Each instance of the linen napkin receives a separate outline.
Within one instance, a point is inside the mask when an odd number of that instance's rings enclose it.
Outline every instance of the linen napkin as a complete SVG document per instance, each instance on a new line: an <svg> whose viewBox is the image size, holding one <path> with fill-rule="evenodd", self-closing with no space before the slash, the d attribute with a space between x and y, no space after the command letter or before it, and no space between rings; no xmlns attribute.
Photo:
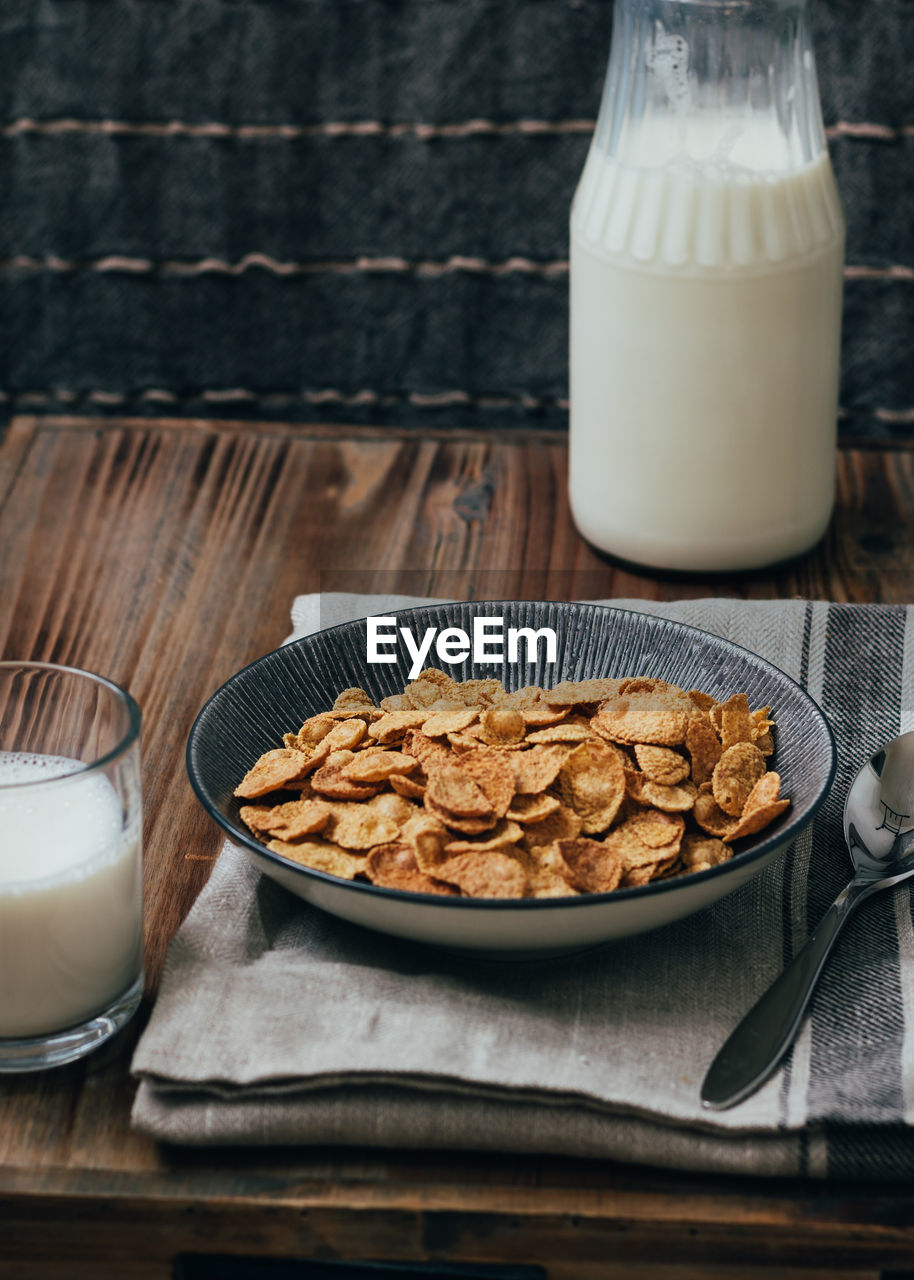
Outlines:
<svg viewBox="0 0 914 1280"><path fill-rule="evenodd" d="M839 747L839 770L834 790L815 822L782 857L739 891L681 923L579 956L546 963L479 962L362 929L306 905L254 870L241 850L227 842L209 881L169 949L158 999L132 1061L139 1085L132 1117L137 1127L160 1140L186 1144L340 1144L477 1149L599 1157L701 1171L835 1178L910 1178L914 1168L914 929L908 886L885 891L862 907L836 946L793 1052L763 1089L728 1112L703 1112L698 1094L705 1071L727 1035L801 945L851 873L840 824L847 785L863 758L894 733L914 727L914 606L861 606L797 600L766 602L710 599L661 604L638 600L603 602L669 617L717 633L768 658L805 686L830 719ZM294 636L352 618L429 602L410 597L327 595L298 598L293 607Z"/></svg>

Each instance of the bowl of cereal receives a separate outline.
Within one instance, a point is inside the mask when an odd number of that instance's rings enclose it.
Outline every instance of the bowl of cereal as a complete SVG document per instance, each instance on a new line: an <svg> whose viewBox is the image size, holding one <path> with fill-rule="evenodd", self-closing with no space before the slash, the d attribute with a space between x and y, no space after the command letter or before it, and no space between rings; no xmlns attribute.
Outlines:
<svg viewBox="0 0 914 1280"><path fill-rule="evenodd" d="M238 672L209 699L193 725L186 754L190 780L204 808L263 873L311 904L353 923L421 942L504 955L540 955L582 949L662 926L709 905L754 877L796 839L822 806L835 776L836 754L832 732L820 709L795 681L770 663L725 639L669 620L618 608L563 602L496 601L433 605L355 621L291 642Z"/></svg>

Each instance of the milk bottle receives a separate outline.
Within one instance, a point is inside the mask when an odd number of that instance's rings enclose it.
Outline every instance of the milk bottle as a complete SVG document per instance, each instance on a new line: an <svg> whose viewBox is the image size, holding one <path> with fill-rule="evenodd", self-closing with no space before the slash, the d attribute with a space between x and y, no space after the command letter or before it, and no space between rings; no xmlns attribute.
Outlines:
<svg viewBox="0 0 914 1280"><path fill-rule="evenodd" d="M833 504L844 236L841 206L825 144L804 3L754 0L616 0L613 39L602 108L571 214L570 502L579 531L597 547L630 561L670 570L723 571L760 567L806 551L823 535Z"/></svg>

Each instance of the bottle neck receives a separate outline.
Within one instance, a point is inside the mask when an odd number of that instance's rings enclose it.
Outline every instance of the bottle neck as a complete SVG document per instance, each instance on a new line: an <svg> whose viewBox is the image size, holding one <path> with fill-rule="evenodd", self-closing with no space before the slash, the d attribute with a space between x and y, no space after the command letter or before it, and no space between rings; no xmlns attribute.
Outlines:
<svg viewBox="0 0 914 1280"><path fill-rule="evenodd" d="M610 57L594 145L622 164L643 168L678 166L716 171L786 174L800 170L822 155L826 148L806 2L775 0L616 0Z"/></svg>

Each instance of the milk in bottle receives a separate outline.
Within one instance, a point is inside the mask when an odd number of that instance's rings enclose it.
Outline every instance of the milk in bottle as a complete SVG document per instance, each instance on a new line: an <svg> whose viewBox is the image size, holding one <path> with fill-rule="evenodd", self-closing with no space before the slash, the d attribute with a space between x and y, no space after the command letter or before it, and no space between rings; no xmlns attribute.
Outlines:
<svg viewBox="0 0 914 1280"><path fill-rule="evenodd" d="M603 108L573 204L571 220L570 501L578 529L597 547L633 562L672 570L719 571L758 567L801 553L822 537L833 505L844 231L840 202L826 149L803 4L744 0L618 0Z"/></svg>

